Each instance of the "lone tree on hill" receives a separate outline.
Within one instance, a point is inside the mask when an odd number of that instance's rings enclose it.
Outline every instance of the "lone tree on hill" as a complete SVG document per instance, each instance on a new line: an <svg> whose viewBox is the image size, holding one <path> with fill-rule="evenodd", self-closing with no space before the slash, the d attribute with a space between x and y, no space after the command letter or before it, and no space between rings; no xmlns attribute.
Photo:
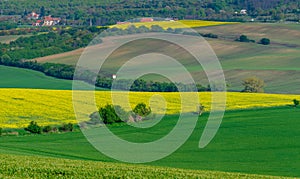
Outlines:
<svg viewBox="0 0 300 179"><path fill-rule="evenodd" d="M265 84L264 81L256 77L249 77L251 78L244 79L242 85L243 83L244 89L242 92L255 93L263 93L264 91L263 86L264 88Z"/></svg>

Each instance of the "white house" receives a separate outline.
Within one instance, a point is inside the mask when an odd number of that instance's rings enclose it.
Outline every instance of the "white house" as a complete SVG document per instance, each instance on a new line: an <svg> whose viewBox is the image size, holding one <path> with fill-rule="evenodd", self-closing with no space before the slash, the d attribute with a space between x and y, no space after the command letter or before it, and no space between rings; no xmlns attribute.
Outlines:
<svg viewBox="0 0 300 179"><path fill-rule="evenodd" d="M247 14L247 10L246 9L242 9L240 12L241 15L246 15Z"/></svg>

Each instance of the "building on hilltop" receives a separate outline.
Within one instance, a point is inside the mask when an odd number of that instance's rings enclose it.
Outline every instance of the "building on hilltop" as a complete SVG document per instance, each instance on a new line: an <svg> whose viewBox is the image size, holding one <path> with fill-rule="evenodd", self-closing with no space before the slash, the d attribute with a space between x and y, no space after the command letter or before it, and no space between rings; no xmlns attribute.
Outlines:
<svg viewBox="0 0 300 179"><path fill-rule="evenodd" d="M32 13L28 14L27 18L28 16L28 19L36 19L36 20L40 18L40 14L38 14L33 11Z"/></svg>
<svg viewBox="0 0 300 179"><path fill-rule="evenodd" d="M53 26L59 24L61 20L60 18L55 18L51 17L51 15L47 16L44 17L44 21L43 26Z"/></svg>
<svg viewBox="0 0 300 179"><path fill-rule="evenodd" d="M247 15L247 10L246 9L242 9L240 12L241 15Z"/></svg>
<svg viewBox="0 0 300 179"><path fill-rule="evenodd" d="M33 26L41 26L41 25L43 21L42 20L38 20L31 25Z"/></svg>
<svg viewBox="0 0 300 179"><path fill-rule="evenodd" d="M143 18L139 21L142 22L153 22L155 20L152 18Z"/></svg>

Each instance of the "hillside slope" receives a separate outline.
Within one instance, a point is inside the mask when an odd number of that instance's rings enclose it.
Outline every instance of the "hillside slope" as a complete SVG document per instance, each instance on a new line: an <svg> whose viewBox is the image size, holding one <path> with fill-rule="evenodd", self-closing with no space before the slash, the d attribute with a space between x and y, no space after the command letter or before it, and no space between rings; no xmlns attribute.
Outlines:
<svg viewBox="0 0 300 179"><path fill-rule="evenodd" d="M71 90L72 88L72 81L70 80L65 80L59 79L52 77L47 76L43 73L31 70L13 67L9 67L0 65L0 88L21 88L42 89L54 89L67 90ZM82 83L82 87L87 86L88 86L88 84L83 82Z"/></svg>
<svg viewBox="0 0 300 179"><path fill-rule="evenodd" d="M0 178L71 178L75 177L78 178L225 178L253 178L257 179L264 178L280 178L276 177L257 175L253 175L237 173L215 172L211 171L189 170L171 168L126 164L115 163L93 162L73 160L53 158L49 158L30 156L4 155L0 154L1 163L0 170Z"/></svg>
<svg viewBox="0 0 300 179"><path fill-rule="evenodd" d="M224 71L226 79L229 85L229 90L237 90L239 91L243 89L242 80L248 77L255 76L264 80L266 84L265 91L269 93L287 93L291 94L300 93L300 90L296 84L300 84L299 74L300 76L300 63L299 59L300 51L300 44L298 39L300 38L300 31L299 24L269 24L244 23L240 24L209 27L197 28L196 30L201 33L212 33L218 35L219 39L206 39L210 45L214 50L220 61ZM139 53L148 53L148 46L153 46L155 50L159 53L171 54L177 57L178 61L185 65L185 66L193 76L197 80L203 85L207 85L208 81L206 75L202 70L201 66L194 61L191 57L186 54L181 53L177 51L174 52L175 47L169 44L151 40L145 41L137 41L115 51L109 59L105 61L102 70L114 74L121 65ZM44 62L63 63L75 65L80 58L80 54L85 49L81 49L75 51L57 55L40 58L36 59L40 62ZM234 41L242 34L246 35L251 39L258 41L262 38L271 38L271 45L266 46L255 43L243 43ZM103 44L100 45L99 50L105 51L106 48L112 46L117 38L107 37L103 39ZM155 78L151 80L161 80ZM125 37L117 37L121 39Z"/></svg>

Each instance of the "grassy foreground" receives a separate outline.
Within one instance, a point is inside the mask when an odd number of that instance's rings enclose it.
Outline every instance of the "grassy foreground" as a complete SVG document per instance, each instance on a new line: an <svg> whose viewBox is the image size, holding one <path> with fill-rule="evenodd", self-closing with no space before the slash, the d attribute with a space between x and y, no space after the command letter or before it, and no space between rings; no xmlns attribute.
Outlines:
<svg viewBox="0 0 300 179"><path fill-rule="evenodd" d="M75 116L72 102L72 91L68 90L49 90L27 89L0 89L0 128L22 128L28 125L31 120L35 120L39 125L53 125L70 122L73 123L77 123ZM300 96L296 95L261 94L233 93L228 91L227 98L226 110L230 110L279 106L291 105L293 99L299 99ZM181 99L179 93L162 93L140 92L131 92L129 95L129 101L132 108L137 104L142 102L149 104L149 100L154 104L152 108L154 113L163 113L164 111L163 106L164 102L161 98L165 98L166 110L166 114L178 114L182 112L196 112L196 105L190 104L181 109ZM107 104L112 104L112 99L111 92L107 91L98 91L95 93L97 106L101 107ZM206 108L206 110L210 110L211 98L211 93L207 92L199 93L199 100ZM125 105L126 101L123 99L127 99L126 93L117 92L115 97L121 100L119 105ZM86 94L91 92L82 92L82 99L73 99L78 102L84 104L86 103ZM183 93L193 99L195 93ZM85 120L89 120L88 115L96 111L90 111L90 113L85 115ZM127 108L126 110L132 110Z"/></svg>
<svg viewBox="0 0 300 179"><path fill-rule="evenodd" d="M176 152L165 158L146 165L169 167L188 169L245 173L278 176L300 177L300 157L299 153L300 147L300 131L299 133L300 123L299 116L300 112L299 108L287 107L281 107L279 108L273 108L231 111L226 112L221 126L217 134L211 143L206 148L202 149L198 148L199 141L208 116L209 115L205 114L199 118L197 125L189 139ZM59 134L23 136L4 136L0 137L0 154L27 155L36 155L59 158L87 160L110 162L118 162L98 152L87 140L81 132L74 132ZM110 130L118 136L125 140L140 143L154 141L163 137L173 128L177 121L178 115L171 115L166 117L159 123L151 128L143 129L139 129L129 126L111 126Z"/></svg>
<svg viewBox="0 0 300 179"><path fill-rule="evenodd" d="M5 155L1 154L0 178L74 178L72 177L79 178L280 178L278 177L262 176L237 173L215 172L210 171L188 170L171 168L124 164L113 163L95 162L61 159L27 156Z"/></svg>

